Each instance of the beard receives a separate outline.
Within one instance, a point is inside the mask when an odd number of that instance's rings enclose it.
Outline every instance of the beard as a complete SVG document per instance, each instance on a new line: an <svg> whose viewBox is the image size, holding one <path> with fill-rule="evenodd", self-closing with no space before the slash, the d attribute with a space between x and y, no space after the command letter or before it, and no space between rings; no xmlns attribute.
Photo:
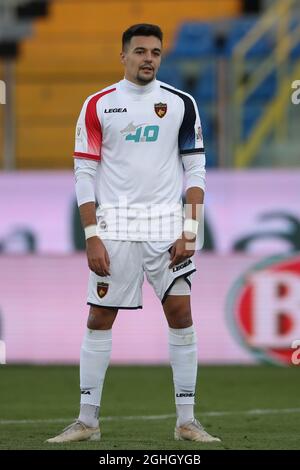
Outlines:
<svg viewBox="0 0 300 470"><path fill-rule="evenodd" d="M153 70L153 72L150 76L150 73L149 76L142 75L141 71L139 71L136 78L137 78L137 81L139 81L141 85L144 85L151 82L155 78L155 74Z"/></svg>

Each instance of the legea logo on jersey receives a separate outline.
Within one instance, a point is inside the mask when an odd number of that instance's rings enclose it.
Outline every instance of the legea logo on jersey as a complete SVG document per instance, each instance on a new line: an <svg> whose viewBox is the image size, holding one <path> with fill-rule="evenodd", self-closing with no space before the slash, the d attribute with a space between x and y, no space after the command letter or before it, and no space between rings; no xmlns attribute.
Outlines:
<svg viewBox="0 0 300 470"><path fill-rule="evenodd" d="M153 142L157 141L159 133L159 126L155 125L148 125L145 123L139 124L135 126L133 120L127 127L119 132L124 136L126 141L130 141L135 143L146 142Z"/></svg>
<svg viewBox="0 0 300 470"><path fill-rule="evenodd" d="M106 109L105 108L104 113L120 113L127 112L127 109L125 108L108 108L110 109Z"/></svg>
<svg viewBox="0 0 300 470"><path fill-rule="evenodd" d="M288 365L292 363L294 350L291 346L297 338L300 338L300 255L289 258L278 257L266 260L248 271L240 278L236 282L229 293L226 307L230 328L241 344L249 350L259 359L281 364Z"/></svg>

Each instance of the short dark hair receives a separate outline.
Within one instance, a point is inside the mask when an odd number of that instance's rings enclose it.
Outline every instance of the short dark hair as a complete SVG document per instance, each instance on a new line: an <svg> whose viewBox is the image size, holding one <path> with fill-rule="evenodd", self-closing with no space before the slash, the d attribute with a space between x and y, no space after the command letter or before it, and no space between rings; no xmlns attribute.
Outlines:
<svg viewBox="0 0 300 470"><path fill-rule="evenodd" d="M161 29L159 26L151 24L136 24L131 26L123 33L122 38L122 49L124 50L126 46L130 43L132 37L135 36L154 36L158 38L162 43L163 39L163 34Z"/></svg>

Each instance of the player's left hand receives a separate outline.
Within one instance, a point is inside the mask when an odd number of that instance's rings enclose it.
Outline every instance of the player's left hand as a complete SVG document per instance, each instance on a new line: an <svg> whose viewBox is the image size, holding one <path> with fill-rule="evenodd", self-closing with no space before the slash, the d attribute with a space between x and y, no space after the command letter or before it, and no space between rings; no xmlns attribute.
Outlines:
<svg viewBox="0 0 300 470"><path fill-rule="evenodd" d="M195 251L196 237L191 234L190 233L191 237L186 238L183 233L181 238L177 239L173 245L170 252L170 256L171 262L168 268L171 268L176 265L184 261L194 255Z"/></svg>

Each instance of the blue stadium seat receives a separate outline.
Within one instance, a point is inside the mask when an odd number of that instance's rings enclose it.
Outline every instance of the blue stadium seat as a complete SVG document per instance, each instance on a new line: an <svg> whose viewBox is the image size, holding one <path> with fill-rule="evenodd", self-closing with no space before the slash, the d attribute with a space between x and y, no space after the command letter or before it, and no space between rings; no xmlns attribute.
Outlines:
<svg viewBox="0 0 300 470"><path fill-rule="evenodd" d="M174 46L168 55L169 57L176 58L200 58L215 55L217 51L216 49L213 23L191 22L189 23L184 23L179 30L176 36Z"/></svg>
<svg viewBox="0 0 300 470"><path fill-rule="evenodd" d="M296 60L295 61L300 59L300 40L299 43L294 46L291 52L290 57L292 60Z"/></svg>
<svg viewBox="0 0 300 470"><path fill-rule="evenodd" d="M217 154L216 141L217 143L216 134L216 127L215 118L213 114L213 110L211 106L204 106L198 101L199 114L200 114L205 149L206 159L206 166L209 168L217 166Z"/></svg>
<svg viewBox="0 0 300 470"><path fill-rule="evenodd" d="M215 131L214 126L214 118L211 110L208 106L204 106L201 102L197 101L197 104L199 111L201 122L203 133L204 142L205 146L209 142L214 140Z"/></svg>
<svg viewBox="0 0 300 470"><path fill-rule="evenodd" d="M243 17L232 21L225 45L225 54L230 56L235 46L254 26L257 20L256 16L251 17ZM257 58L266 56L275 49L277 42L277 30L278 24L269 30L251 47L246 56L248 58ZM300 16L296 14L291 18L289 26L290 31L294 30L300 23ZM295 60L300 58L300 40L297 45L292 50L290 57Z"/></svg>
<svg viewBox="0 0 300 470"><path fill-rule="evenodd" d="M234 20L230 23L230 27L224 49L225 55L229 56L232 55L233 50L238 42L253 28L257 21L257 17L256 16L252 17L244 17ZM246 57L251 58L260 57L268 55L273 49L275 45L276 38L275 33L271 31L262 36L248 51Z"/></svg>
<svg viewBox="0 0 300 470"><path fill-rule="evenodd" d="M277 74L275 70L273 70L260 84L249 96L246 101L246 105L252 105L253 103L269 101L271 99L276 95L277 89Z"/></svg>
<svg viewBox="0 0 300 470"><path fill-rule="evenodd" d="M217 72L215 64L211 64L205 68L200 74L196 86L194 93L194 97L200 104L207 101L212 101L216 100L217 96Z"/></svg>
<svg viewBox="0 0 300 470"><path fill-rule="evenodd" d="M171 85L181 90L185 91L185 87L183 77L182 79L182 74L178 66L165 60L164 62L159 69L159 71L157 75L158 80L159 80L166 83Z"/></svg>
<svg viewBox="0 0 300 470"><path fill-rule="evenodd" d="M295 60L299 60L300 58L300 41L298 41L298 42L292 49L290 55L290 59ZM300 24L300 17L299 15L295 15L291 20L290 25L290 30L291 32L295 30Z"/></svg>
<svg viewBox="0 0 300 470"><path fill-rule="evenodd" d="M264 109L264 105L248 105L250 106L245 106L243 111L242 134L243 139L244 139L248 138L255 125L258 121L259 119L262 115Z"/></svg>

